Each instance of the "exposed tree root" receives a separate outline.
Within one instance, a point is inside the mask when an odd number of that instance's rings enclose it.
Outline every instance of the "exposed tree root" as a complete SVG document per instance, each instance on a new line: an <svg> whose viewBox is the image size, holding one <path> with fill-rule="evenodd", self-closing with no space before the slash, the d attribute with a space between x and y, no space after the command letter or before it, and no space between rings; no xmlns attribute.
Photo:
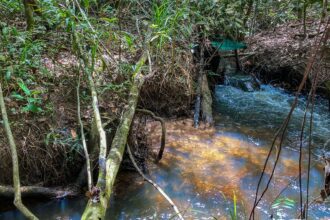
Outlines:
<svg viewBox="0 0 330 220"><path fill-rule="evenodd" d="M166 135L166 131L165 120L162 118L157 116L151 111L144 109L137 109L137 111L142 113L149 114L155 120L160 122L161 123L162 133L161 140L161 144L160 149L158 155L156 159L156 163L160 161L162 159L163 153L165 149Z"/></svg>

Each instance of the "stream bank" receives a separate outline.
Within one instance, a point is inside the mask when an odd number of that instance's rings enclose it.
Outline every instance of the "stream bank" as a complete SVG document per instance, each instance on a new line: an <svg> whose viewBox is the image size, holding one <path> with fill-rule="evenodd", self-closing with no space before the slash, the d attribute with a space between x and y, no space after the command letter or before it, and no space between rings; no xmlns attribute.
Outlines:
<svg viewBox="0 0 330 220"><path fill-rule="evenodd" d="M213 127L194 129L192 119L170 120L166 121L168 138L164 156L159 164L149 163L146 173L166 191L184 213L185 218L204 219L214 217L221 219L225 216L229 216L234 207L233 198L234 192L237 198L237 209L239 218L244 219L251 208L251 202L254 197L257 182L274 133L277 128L284 119L294 97L282 89L267 85L261 85L261 90L250 92L228 85L218 85L216 89L216 95L214 113L215 123ZM274 181L259 208L257 214L257 219L267 219L272 215L276 218L292 218L296 217L299 198L298 168L297 164L298 158L300 119L304 113L305 98L301 97L288 132L279 166L275 173ZM152 186L145 182L136 172L124 171L119 176L116 185L114 195L111 199L112 208L108 211L107 216L116 219L131 219L142 218L169 219L173 214L173 210ZM77 198L72 200L67 199L45 203L30 207L35 213L45 217L79 219L86 202L86 198ZM319 96L315 109L313 153L318 156L322 150L322 145L330 134L330 117L327 111L326 101ZM314 155L311 173L311 180L310 191L312 198L319 195L323 181L323 163ZM159 123L149 121L146 127L148 135L147 142L152 151L158 152L160 142L161 130ZM330 212L327 203L311 205L310 218L315 219L329 218ZM294 206L289 208L282 204L278 207L272 205L281 191L284 187L288 188L278 197L282 199L287 198L295 201ZM20 219L20 214L16 212L8 212L0 214L0 220L10 216ZM305 168L307 161L306 144L304 141L303 164ZM43 211L46 207L48 211L46 216ZM266 169L266 175L270 175L270 170ZM302 179L306 181L306 174Z"/></svg>
<svg viewBox="0 0 330 220"><path fill-rule="evenodd" d="M281 87L291 91L296 91L300 83L308 61L312 51L316 46L315 42L319 41L323 33L326 32L325 36L326 40L325 44L322 44L317 56L313 69L305 87L305 91L309 90L311 86L311 78L319 71L319 75L318 92L328 98L330 98L330 88L328 84L330 80L330 75L326 72L330 62L329 43L329 28L326 30L326 23L320 23L319 21L311 20L306 22L307 35L303 37L303 24L299 22L283 24L275 28L263 31L251 37L247 37L246 41L249 46L246 52L254 55L242 57L242 62L246 72L257 77L265 83L270 83Z"/></svg>

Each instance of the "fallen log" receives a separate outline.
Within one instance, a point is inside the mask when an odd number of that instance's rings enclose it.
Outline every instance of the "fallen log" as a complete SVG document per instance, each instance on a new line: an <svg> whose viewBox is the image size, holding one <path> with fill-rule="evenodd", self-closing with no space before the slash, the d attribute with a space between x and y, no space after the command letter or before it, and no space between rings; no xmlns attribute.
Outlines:
<svg viewBox="0 0 330 220"><path fill-rule="evenodd" d="M62 188L56 187L52 188L48 187L32 186L20 186L21 196L24 198L30 197L28 198L45 198L54 199L54 198L58 199L68 197L74 197L80 195L80 191L75 188ZM0 197L7 198L14 198L14 188L10 186L0 186Z"/></svg>

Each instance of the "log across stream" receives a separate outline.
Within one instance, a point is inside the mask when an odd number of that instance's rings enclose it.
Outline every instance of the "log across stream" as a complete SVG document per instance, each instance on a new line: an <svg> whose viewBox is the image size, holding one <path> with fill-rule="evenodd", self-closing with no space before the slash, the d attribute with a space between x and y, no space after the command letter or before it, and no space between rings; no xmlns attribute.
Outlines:
<svg viewBox="0 0 330 220"><path fill-rule="evenodd" d="M167 121L167 143L163 158L159 164L150 163L147 175L161 186L172 198L187 219L210 219L214 217L218 219L228 218L233 210L233 195L237 196L237 208L239 219L245 219L251 209L258 179L274 133L288 112L292 101L294 97L283 90L262 84L260 91L247 92L231 86L217 86L214 113L215 124L213 128L204 128L194 129L192 120ZM297 216L297 209L299 201L298 164L299 130L304 112L305 97L301 97L299 104L293 115L278 168L275 172L275 177L267 193L257 209L257 219L267 219L272 215L276 218L293 218ZM170 219L173 214L173 210L158 192L149 184L143 181L140 175L134 172L123 171L119 174L114 194L111 199L112 205L107 214L108 219ZM311 198L319 195L323 182L323 164L317 157L321 152L323 143L330 137L330 114L328 113L326 100L317 98L314 120L313 153L310 190ZM83 198L74 198L30 205L32 211L41 219L80 219L87 200ZM330 204L315 204L310 207L310 219L330 218ZM149 141L156 151L159 147L161 131L159 123L152 122L147 125L150 131ZM271 206L281 190L287 187L280 197L295 200L293 207L283 205ZM0 219L24 219L18 211L7 211L0 214ZM304 153L303 167L306 167L307 160L306 147L307 143L303 143ZM306 181L306 169L303 169L303 181Z"/></svg>

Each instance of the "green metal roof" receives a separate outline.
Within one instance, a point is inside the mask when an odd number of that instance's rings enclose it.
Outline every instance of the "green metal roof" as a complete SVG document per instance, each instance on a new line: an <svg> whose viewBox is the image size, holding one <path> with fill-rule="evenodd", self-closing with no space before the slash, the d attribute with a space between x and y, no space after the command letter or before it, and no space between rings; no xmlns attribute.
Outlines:
<svg viewBox="0 0 330 220"><path fill-rule="evenodd" d="M220 51L229 51L239 49L246 49L247 47L247 45L243 42L239 42L228 39L224 39L221 41L213 41L212 40L211 45Z"/></svg>

